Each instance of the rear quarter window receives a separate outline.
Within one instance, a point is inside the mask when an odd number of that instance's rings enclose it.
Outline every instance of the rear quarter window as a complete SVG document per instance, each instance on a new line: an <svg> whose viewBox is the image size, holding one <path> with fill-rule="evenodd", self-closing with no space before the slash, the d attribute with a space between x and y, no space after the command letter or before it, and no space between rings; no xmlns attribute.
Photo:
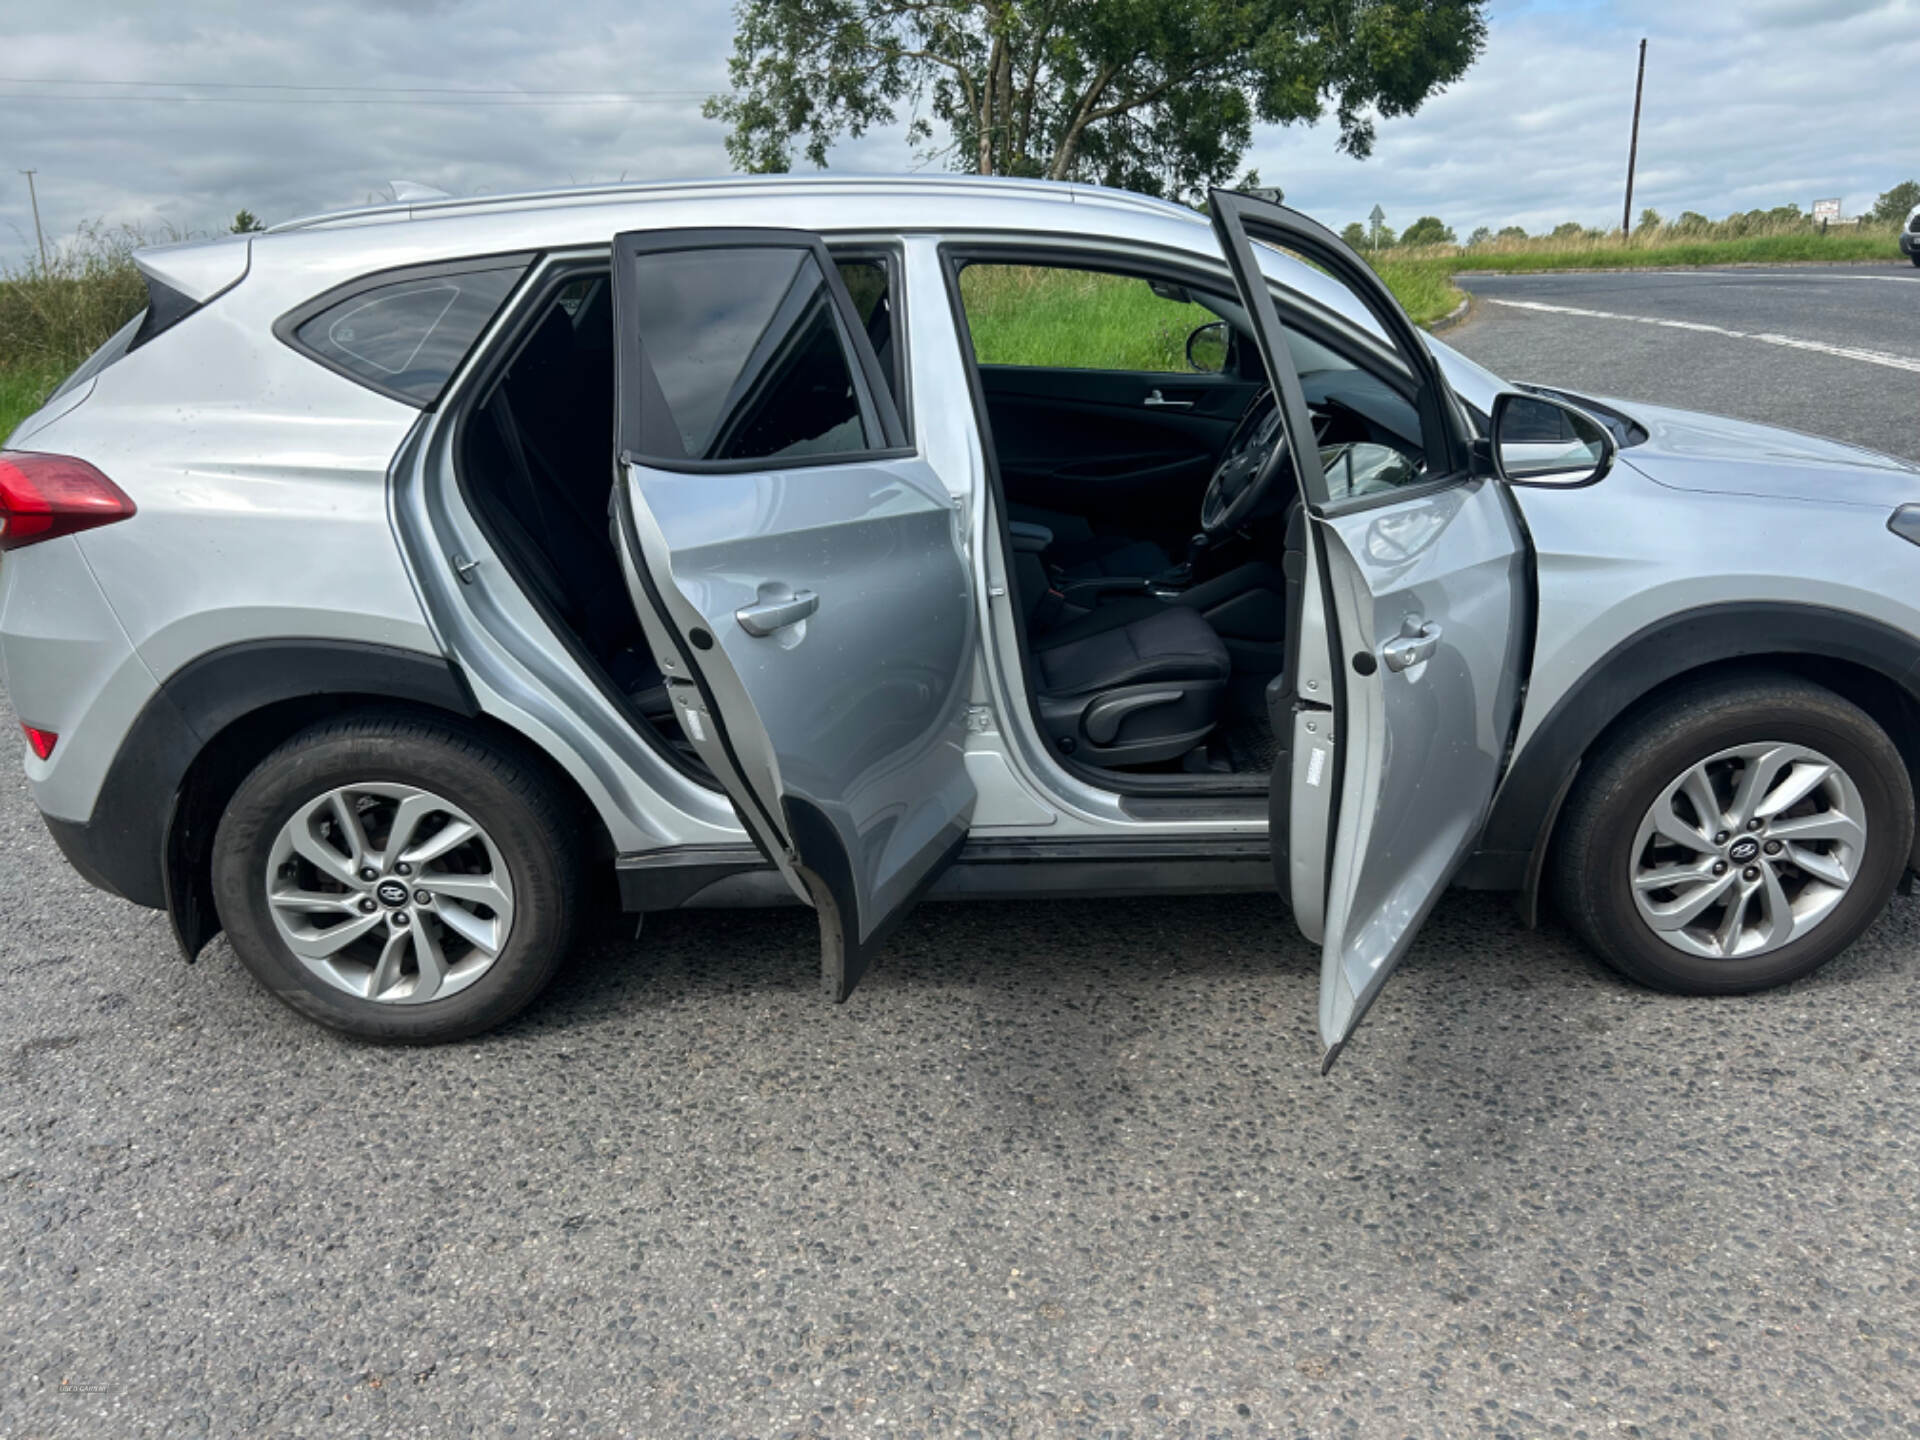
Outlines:
<svg viewBox="0 0 1920 1440"><path fill-rule="evenodd" d="M279 337L318 362L382 394L420 408L435 403L448 380L527 269L532 256L515 255L369 275L322 295L282 317L275 327Z"/></svg>

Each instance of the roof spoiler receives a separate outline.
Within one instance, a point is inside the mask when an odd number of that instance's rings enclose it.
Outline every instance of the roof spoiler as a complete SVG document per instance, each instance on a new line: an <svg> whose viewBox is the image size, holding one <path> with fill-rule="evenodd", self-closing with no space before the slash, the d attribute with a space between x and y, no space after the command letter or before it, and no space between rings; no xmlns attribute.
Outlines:
<svg viewBox="0 0 1920 1440"><path fill-rule="evenodd" d="M250 267L251 241L248 235L235 235L207 241L195 241L138 250L131 257L147 283L148 304L142 323L127 349L138 349L244 279Z"/></svg>
<svg viewBox="0 0 1920 1440"><path fill-rule="evenodd" d="M251 243L248 235L233 235L210 240L191 241L141 249L133 253L132 260L148 281L150 289L157 282L196 305L203 304L238 283L249 270Z"/></svg>

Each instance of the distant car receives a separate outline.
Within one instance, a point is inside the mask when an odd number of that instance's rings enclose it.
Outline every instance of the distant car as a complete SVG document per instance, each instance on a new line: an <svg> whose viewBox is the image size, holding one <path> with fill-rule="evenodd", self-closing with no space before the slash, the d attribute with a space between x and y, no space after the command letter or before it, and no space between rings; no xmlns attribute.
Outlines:
<svg viewBox="0 0 1920 1440"><path fill-rule="evenodd" d="M1899 239L1900 247L1916 267L1920 267L1920 205L1916 205L1910 212L1902 228Z"/></svg>
<svg viewBox="0 0 1920 1440"><path fill-rule="evenodd" d="M1804 976L1855 940L1912 866L1920 724L1920 470L1865 451L1760 426L1506 383L1413 328L1370 269L1319 224L1262 199L1215 192L1209 214L1117 191L1001 180L777 178L392 205L140 254L151 304L13 434L0 458L0 653L36 802L73 865L105 889L166 911L189 958L224 926L241 961L282 1000L316 1021L377 1041L444 1041L498 1024L540 991L603 890L637 911L803 899L819 912L824 989L844 1000L916 898L1278 891L1322 957L1319 1033L1330 1064L1450 883L1515 891L1530 918L1544 889L1603 958L1644 983L1697 995L1750 991Z"/></svg>

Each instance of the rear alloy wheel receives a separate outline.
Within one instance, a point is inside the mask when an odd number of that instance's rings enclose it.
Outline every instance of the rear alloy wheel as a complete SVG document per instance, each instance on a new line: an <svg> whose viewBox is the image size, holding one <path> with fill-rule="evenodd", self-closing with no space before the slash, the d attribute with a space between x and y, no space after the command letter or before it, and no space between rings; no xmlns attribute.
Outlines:
<svg viewBox="0 0 1920 1440"><path fill-rule="evenodd" d="M1577 930L1610 964L1650 986L1687 993L1722 994L1759 990L1803 976L1846 948L1881 911L1907 862L1913 840L1914 804L1906 768L1892 742L1864 712L1833 693L1800 681L1753 678L1685 691L1636 720L1598 756L1570 802L1556 846L1560 902Z"/></svg>
<svg viewBox="0 0 1920 1440"><path fill-rule="evenodd" d="M363 717L319 725L288 742L261 763L236 792L214 840L214 888L221 919L243 963L287 1004L319 1022L362 1038L402 1044L459 1039L498 1024L527 1005L554 973L567 947L579 892L575 832L545 784L525 767L467 730L404 717Z"/></svg>
<svg viewBox="0 0 1920 1440"><path fill-rule="evenodd" d="M315 977L349 995L383 1004L421 1004L456 994L482 978L498 959L511 934L513 919L512 879L496 843L469 815L439 796L410 785L380 782L338 787L301 806L282 826L270 849L265 880L268 907L281 940Z"/></svg>

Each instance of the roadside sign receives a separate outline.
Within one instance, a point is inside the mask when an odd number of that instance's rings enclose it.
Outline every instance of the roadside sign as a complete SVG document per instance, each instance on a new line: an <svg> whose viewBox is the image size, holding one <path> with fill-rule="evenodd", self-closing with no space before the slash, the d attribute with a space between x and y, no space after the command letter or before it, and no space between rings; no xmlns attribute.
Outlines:
<svg viewBox="0 0 1920 1440"><path fill-rule="evenodd" d="M1841 219L1842 203L1841 198L1815 199L1812 209L1812 217L1815 222L1837 222Z"/></svg>

